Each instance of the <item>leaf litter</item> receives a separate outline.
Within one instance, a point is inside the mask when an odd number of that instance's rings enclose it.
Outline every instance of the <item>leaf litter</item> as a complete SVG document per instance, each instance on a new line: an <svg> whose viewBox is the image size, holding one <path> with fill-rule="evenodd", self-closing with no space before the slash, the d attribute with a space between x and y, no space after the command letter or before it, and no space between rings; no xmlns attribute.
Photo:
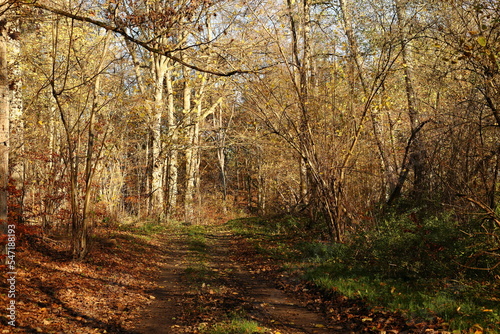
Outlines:
<svg viewBox="0 0 500 334"><path fill-rule="evenodd" d="M93 251L86 261L72 261L66 244L38 236L27 236L18 249L17 289L19 293L16 302L17 327L7 326L7 320L4 315L0 324L0 333L82 333L144 333L207 333L212 328L241 317L257 322L260 333L399 333L448 333L439 319L432 323L419 323L406 319L402 315L368 307L361 299L349 299L333 291L325 292L287 272L282 271L278 263L256 252L253 246L243 238L219 231L210 238L208 262L198 272L193 269L197 258L190 255L182 236L174 234L142 238L131 232L99 229L100 238L94 240ZM1 295L2 302L6 305L8 296ZM109 243L110 237L117 242Z"/></svg>

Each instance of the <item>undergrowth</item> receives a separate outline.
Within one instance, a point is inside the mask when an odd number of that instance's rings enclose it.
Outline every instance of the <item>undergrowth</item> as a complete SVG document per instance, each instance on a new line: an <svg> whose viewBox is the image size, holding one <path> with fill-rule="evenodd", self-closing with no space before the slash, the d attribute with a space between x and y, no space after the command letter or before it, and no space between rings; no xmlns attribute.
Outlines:
<svg viewBox="0 0 500 334"><path fill-rule="evenodd" d="M229 319L219 322L207 328L201 328L201 333L206 334L246 334L267 333L271 332L257 322L253 320L249 320L244 317L240 315L234 315L229 317Z"/></svg>
<svg viewBox="0 0 500 334"><path fill-rule="evenodd" d="M360 229L349 235L346 243L338 244L325 241L321 228L312 229L310 222L303 218L285 217L239 219L229 222L234 231L249 238L258 250L282 262L284 268L302 272L303 277L325 291L335 291L348 297L361 298L374 307L382 306L391 311L398 311L417 321L437 320L450 331L480 333L500 333L500 297L499 272L471 270L463 265L474 258L474 266L489 267L491 263L489 258L472 257L479 248L490 242L484 235L475 232L483 227L484 222L470 222L459 224L450 213L427 217L419 212L411 212L388 214L371 228Z"/></svg>

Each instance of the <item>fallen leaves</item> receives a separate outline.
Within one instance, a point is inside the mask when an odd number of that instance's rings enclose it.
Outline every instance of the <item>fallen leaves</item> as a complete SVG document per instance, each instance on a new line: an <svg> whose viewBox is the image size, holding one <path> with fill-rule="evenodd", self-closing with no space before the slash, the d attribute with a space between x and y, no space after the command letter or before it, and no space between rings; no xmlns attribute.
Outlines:
<svg viewBox="0 0 500 334"><path fill-rule="evenodd" d="M165 241L144 240L124 232L102 231L112 235L118 243L97 242L89 260L82 262L69 261L67 252L60 243L47 243L42 239L37 239L20 249L19 284L23 296L18 299L20 333L27 332L50 333L114 333L134 331L134 322L147 305L157 302L160 298L152 295L152 290L171 288L179 292L179 296L168 299L180 311L175 316L176 324L171 327L171 333L198 333L224 318L228 313L243 311L260 315L258 322L271 329L267 333L280 334L288 333L283 326L299 326L298 321L278 321L270 317L271 311L278 304L284 306L292 305L288 300L282 299L276 304L249 297L234 276L242 273L252 273L259 278L253 282L273 282L289 293L303 305L326 320L317 319L304 324L318 333L333 330L341 332L386 334L417 333L427 334L442 333L448 334L443 323L417 323L408 321L399 314L387 312L380 309L370 309L361 299L349 299L333 291L321 291L314 285L300 281L291 274L281 271L278 264L256 253L251 245L242 240L232 241L231 250L217 250L221 259L228 261L225 265L215 261L211 263L201 281L187 283L164 281L160 284L155 283L162 263L166 258L162 249ZM174 275L185 275L181 259L176 259ZM471 334L484 334L483 328L475 327ZM1 333L11 333L4 325L0 325ZM482 312L493 312L489 308ZM114 248L120 246L120 252Z"/></svg>
<svg viewBox="0 0 500 334"><path fill-rule="evenodd" d="M72 261L66 244L52 242L45 237L30 236L30 240L21 241L18 251L19 260L17 282L20 295L17 301L17 325L15 331L4 323L0 323L0 333L23 333L27 332L50 333L113 333L131 330L135 319L150 301L149 295L145 291L155 287L155 279L160 269L163 256L159 241L137 238L133 233L101 229L95 232L105 236L112 234L114 239L119 241L121 248L119 252L109 249L117 245L106 241L106 237L95 240L92 252L87 261ZM0 303L5 303L5 296L0 296Z"/></svg>

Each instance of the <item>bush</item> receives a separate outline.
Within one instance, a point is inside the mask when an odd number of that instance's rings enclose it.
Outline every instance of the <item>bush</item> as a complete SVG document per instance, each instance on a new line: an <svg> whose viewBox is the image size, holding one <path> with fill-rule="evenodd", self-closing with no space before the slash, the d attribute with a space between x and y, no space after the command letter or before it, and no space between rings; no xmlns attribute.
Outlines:
<svg viewBox="0 0 500 334"><path fill-rule="evenodd" d="M320 242L304 242L297 245L297 247L301 252L303 257L309 261L314 262L320 263L329 262L343 262L349 259L352 259L352 253L351 249L348 245L344 244L335 244Z"/></svg>
<svg viewBox="0 0 500 334"><path fill-rule="evenodd" d="M423 277L445 277L457 271L457 260L464 255L464 236L460 231L458 224L454 222L450 215L444 215L418 219L415 213L411 213L389 217L384 220L375 228L368 231L364 231L356 235L351 239L350 246L356 249L356 260L364 265L368 270L377 272L383 276L409 279Z"/></svg>
<svg viewBox="0 0 500 334"><path fill-rule="evenodd" d="M480 276L477 271L468 270L463 265L479 250L491 245L491 236L485 233L479 233L484 227L484 223L473 221L461 224L450 214L442 214L419 218L416 211L388 215L374 227L349 236L347 244L330 244L318 242L304 243L299 245L302 255L310 264L305 269L304 278L326 291L335 290L349 297L362 298L371 304L385 306L392 310L400 310L408 316L426 319L440 317L448 321L452 330L468 329L476 323L484 327L484 332L498 333L492 329L499 324L498 293L500 285L491 279L492 273ZM474 258L477 265L490 265L491 258Z"/></svg>

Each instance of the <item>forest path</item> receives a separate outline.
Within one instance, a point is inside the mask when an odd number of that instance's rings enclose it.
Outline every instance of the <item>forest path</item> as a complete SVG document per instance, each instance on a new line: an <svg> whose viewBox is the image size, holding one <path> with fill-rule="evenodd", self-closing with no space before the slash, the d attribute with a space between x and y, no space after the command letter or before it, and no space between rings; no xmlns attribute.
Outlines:
<svg viewBox="0 0 500 334"><path fill-rule="evenodd" d="M276 281L266 273L272 267L262 258L258 258L250 245L242 238L222 227L213 227L200 232L189 232L174 236L167 244L168 261L160 278L159 289L150 292L156 299L146 311L146 315L136 328L136 333L203 333L214 328L225 329L227 333L252 333L256 330L260 333L290 334L309 333L332 333L339 332L327 327L328 323L322 313L308 309L304 302L280 289ZM247 332L249 322L253 323L256 329Z"/></svg>
<svg viewBox="0 0 500 334"><path fill-rule="evenodd" d="M176 234L171 237L168 241L165 258L165 263L158 281L158 287L154 290L150 291L153 302L146 308L146 312L142 319L138 324L137 329L134 333L149 334L174 333L173 329L176 328L176 315L180 313L183 309L182 304L185 299L189 297L186 291L187 287L183 278L186 268L185 258L188 251L187 246L181 236Z"/></svg>

